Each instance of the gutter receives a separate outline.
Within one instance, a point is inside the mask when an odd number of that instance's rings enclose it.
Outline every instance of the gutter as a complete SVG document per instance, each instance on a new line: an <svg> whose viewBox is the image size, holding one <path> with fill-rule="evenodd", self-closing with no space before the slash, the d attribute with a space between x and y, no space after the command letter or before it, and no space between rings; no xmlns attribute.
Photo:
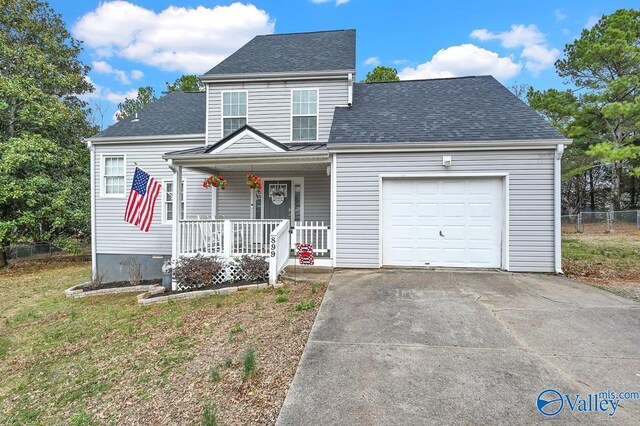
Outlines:
<svg viewBox="0 0 640 426"><path fill-rule="evenodd" d="M562 144L557 145L554 161L554 244L554 257L555 263L554 268L556 274L564 274L562 270L562 249L561 226L561 192L562 188L561 177L561 160L564 150L564 145Z"/></svg>
<svg viewBox="0 0 640 426"><path fill-rule="evenodd" d="M91 140L84 141L90 151L90 185L91 195L90 199L91 221L90 227L91 231L91 246L92 268L91 277L93 282L97 277L97 253L96 224L96 216L95 183L95 148Z"/></svg>
<svg viewBox="0 0 640 426"><path fill-rule="evenodd" d="M330 153L351 153L374 152L404 152L427 151L458 151L481 150L537 149L552 149L559 145L568 145L573 142L568 139L552 139L544 140L511 140L489 141L462 141L448 142L444 141L426 142L364 143L328 143L327 148Z"/></svg>
<svg viewBox="0 0 640 426"><path fill-rule="evenodd" d="M255 164L269 164L286 162L307 163L330 162L330 158L329 153L292 153L288 152L282 155L275 155L271 154L267 156L261 155L243 155L237 156L233 155L223 155L213 156L209 154L173 155L163 155L162 158L168 161L171 161L173 165L181 165L185 166L198 165L210 165L214 162L218 164L248 163Z"/></svg>
<svg viewBox="0 0 640 426"><path fill-rule="evenodd" d="M87 141L95 144L122 143L154 143L171 142L204 142L205 138L205 134L180 134L178 135L162 135L140 136L129 136L107 137L96 137L88 139Z"/></svg>
<svg viewBox="0 0 640 426"><path fill-rule="evenodd" d="M212 74L204 74L199 77L203 83L223 83L255 81L298 80L315 80L324 79L347 78L348 74L356 72L353 68L346 70L336 70L293 72L277 72L255 73Z"/></svg>

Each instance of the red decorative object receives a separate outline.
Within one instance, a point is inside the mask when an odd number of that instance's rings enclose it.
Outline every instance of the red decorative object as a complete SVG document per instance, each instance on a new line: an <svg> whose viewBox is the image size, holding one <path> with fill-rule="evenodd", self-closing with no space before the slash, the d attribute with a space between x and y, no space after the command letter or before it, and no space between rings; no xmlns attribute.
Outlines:
<svg viewBox="0 0 640 426"><path fill-rule="evenodd" d="M257 192L261 192L263 187L261 179L257 175L251 174L247 174L247 184L249 188L257 190Z"/></svg>
<svg viewBox="0 0 640 426"><path fill-rule="evenodd" d="M295 244L298 251L298 259L300 265L314 265L313 245L309 244Z"/></svg>
<svg viewBox="0 0 640 426"><path fill-rule="evenodd" d="M225 179L220 175L212 175L205 179L203 183L203 187L206 188L213 187L218 188L222 190L226 189L227 185L227 180Z"/></svg>

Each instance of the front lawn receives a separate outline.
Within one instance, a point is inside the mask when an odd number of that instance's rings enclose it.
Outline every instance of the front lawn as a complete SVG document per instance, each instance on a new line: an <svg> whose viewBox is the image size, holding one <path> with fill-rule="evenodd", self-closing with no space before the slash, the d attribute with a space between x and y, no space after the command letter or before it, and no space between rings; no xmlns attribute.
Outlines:
<svg viewBox="0 0 640 426"><path fill-rule="evenodd" d="M567 275L588 283L596 285L624 296L640 300L640 232L636 231L595 234L563 234L563 270Z"/></svg>
<svg viewBox="0 0 640 426"><path fill-rule="evenodd" d="M294 373L326 286L300 284L282 289L239 293L144 307L138 305L133 294L68 300L62 293L65 288L86 281L90 269L87 263L68 264L41 265L21 270L0 270L0 424L201 424L206 406L208 414L215 410L217 420L227 424L272 424L276 418Z"/></svg>

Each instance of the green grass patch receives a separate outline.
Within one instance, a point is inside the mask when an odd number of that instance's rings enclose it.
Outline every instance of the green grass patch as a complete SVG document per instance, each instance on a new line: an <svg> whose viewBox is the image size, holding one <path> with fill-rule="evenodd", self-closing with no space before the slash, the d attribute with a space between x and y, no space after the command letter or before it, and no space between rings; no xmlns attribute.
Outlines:
<svg viewBox="0 0 640 426"><path fill-rule="evenodd" d="M294 308L295 311L301 311L315 308L317 306L314 302L309 300L305 300L296 305Z"/></svg>
<svg viewBox="0 0 640 426"><path fill-rule="evenodd" d="M276 303L281 303L288 302L288 298L286 296L282 295L280 296L278 296L275 300Z"/></svg>
<svg viewBox="0 0 640 426"><path fill-rule="evenodd" d="M257 367L256 353L254 348L250 347L246 349L243 355L243 374L245 379L249 379L253 377L256 373Z"/></svg>

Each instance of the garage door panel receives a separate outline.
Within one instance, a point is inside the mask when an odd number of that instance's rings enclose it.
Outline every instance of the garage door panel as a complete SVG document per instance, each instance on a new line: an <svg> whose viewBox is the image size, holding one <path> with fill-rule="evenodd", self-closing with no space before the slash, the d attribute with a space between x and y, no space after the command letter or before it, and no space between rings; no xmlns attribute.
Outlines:
<svg viewBox="0 0 640 426"><path fill-rule="evenodd" d="M439 203L429 203L417 202L417 217L419 218L430 219L438 217L439 213Z"/></svg>
<svg viewBox="0 0 640 426"><path fill-rule="evenodd" d="M466 213L465 203L442 202L441 216L444 218L450 218L454 217L461 218L465 217Z"/></svg>
<svg viewBox="0 0 640 426"><path fill-rule="evenodd" d="M438 266L500 267L502 251L502 233L504 205L502 180L498 178L417 178L413 179L383 179L382 214L383 265L420 266L427 264Z"/></svg>
<svg viewBox="0 0 640 426"><path fill-rule="evenodd" d="M440 179L440 195L459 195L465 193L465 180L455 179Z"/></svg>

